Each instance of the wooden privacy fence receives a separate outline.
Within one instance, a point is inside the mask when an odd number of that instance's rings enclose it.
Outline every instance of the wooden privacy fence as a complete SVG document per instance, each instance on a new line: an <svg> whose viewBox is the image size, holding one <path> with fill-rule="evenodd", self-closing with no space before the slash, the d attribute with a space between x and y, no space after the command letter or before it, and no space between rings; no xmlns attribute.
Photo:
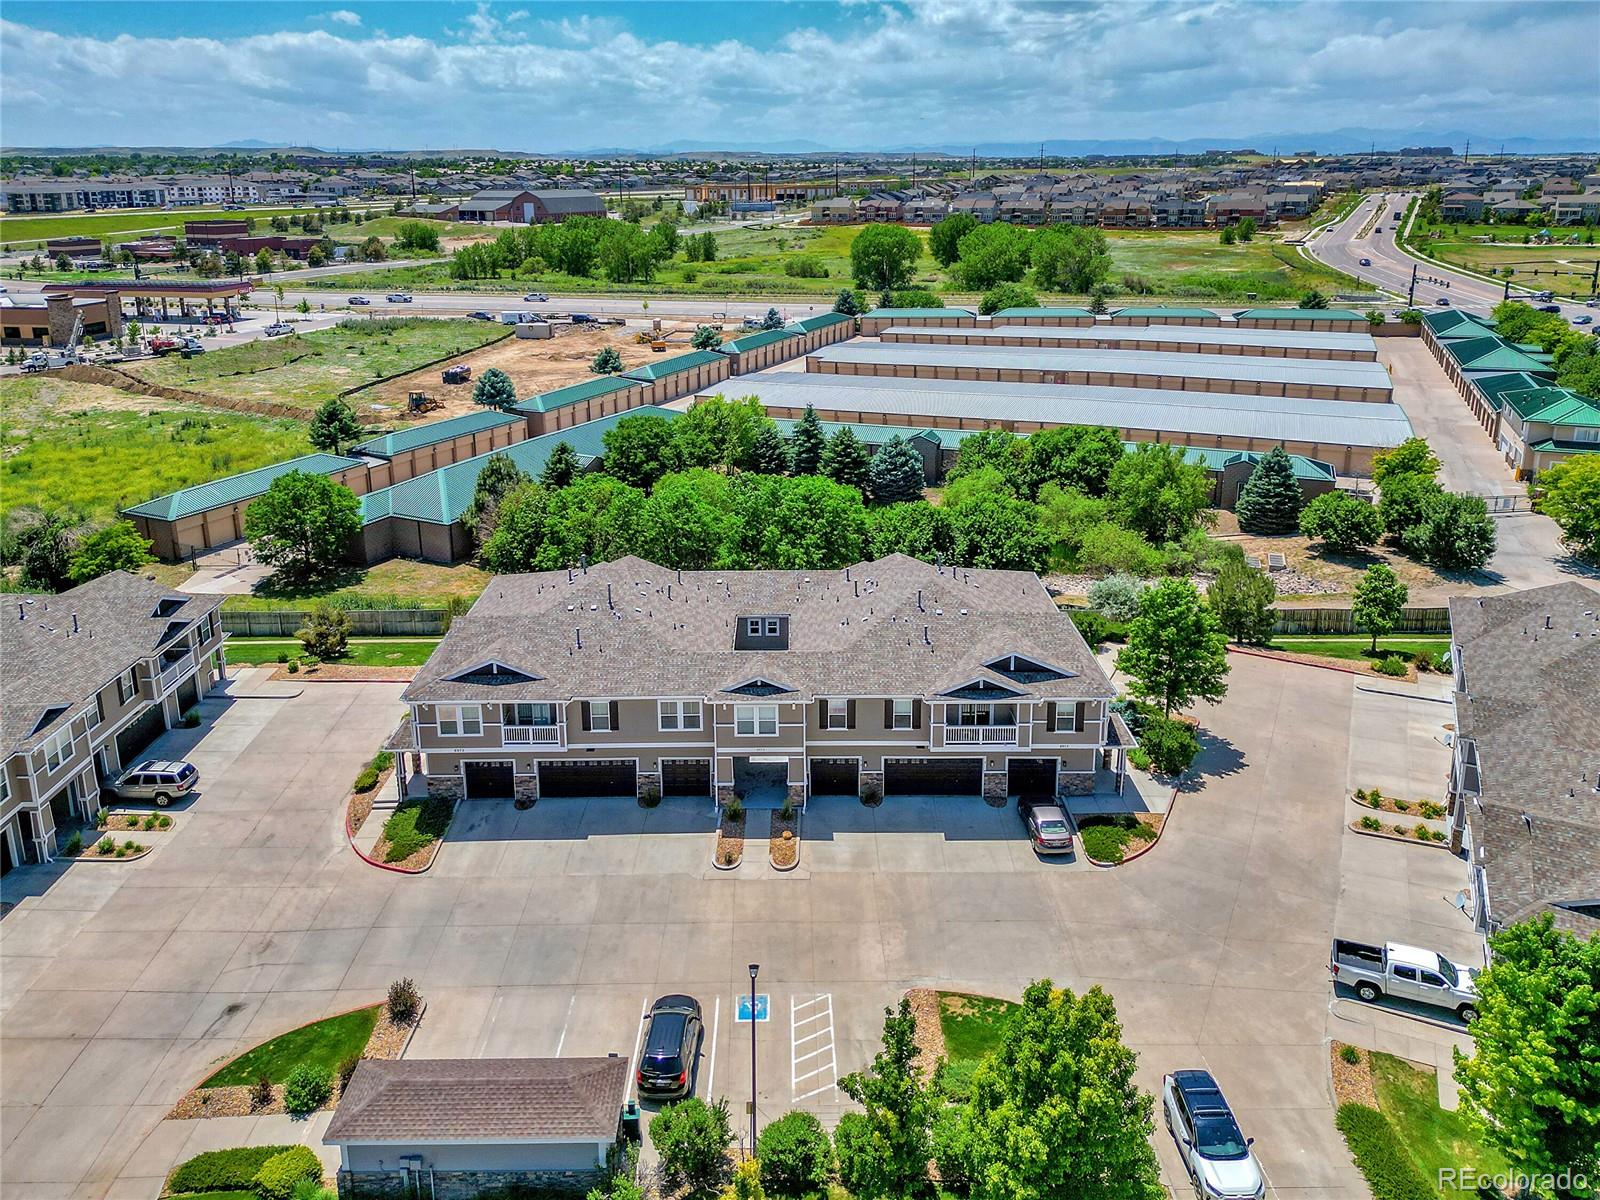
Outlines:
<svg viewBox="0 0 1600 1200"><path fill-rule="evenodd" d="M1354 623L1350 608L1275 608L1276 619L1272 634L1329 635L1366 633ZM1403 610L1393 632L1405 634L1448 634L1451 630L1448 607L1408 607Z"/></svg>
<svg viewBox="0 0 1600 1200"><path fill-rule="evenodd" d="M443 609L345 609L353 636L413 636L422 637L443 635L449 629L450 613ZM220 613L223 632L240 636L290 638L303 625L308 615L304 610L224 610Z"/></svg>

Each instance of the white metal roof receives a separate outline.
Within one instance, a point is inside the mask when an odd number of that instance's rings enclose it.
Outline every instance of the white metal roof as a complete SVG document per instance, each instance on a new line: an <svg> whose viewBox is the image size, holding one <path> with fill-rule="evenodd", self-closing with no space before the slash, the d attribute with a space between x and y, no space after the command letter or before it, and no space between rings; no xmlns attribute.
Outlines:
<svg viewBox="0 0 1600 1200"><path fill-rule="evenodd" d="M881 332L889 334L958 335L980 339L1022 336L1072 343L1102 340L1155 343L1176 341L1231 346L1260 346L1376 352L1376 343L1371 334L1317 331L1313 330L1152 325L1148 326L1099 326L1095 327L998 325L987 328L949 328L918 326L893 326Z"/></svg>

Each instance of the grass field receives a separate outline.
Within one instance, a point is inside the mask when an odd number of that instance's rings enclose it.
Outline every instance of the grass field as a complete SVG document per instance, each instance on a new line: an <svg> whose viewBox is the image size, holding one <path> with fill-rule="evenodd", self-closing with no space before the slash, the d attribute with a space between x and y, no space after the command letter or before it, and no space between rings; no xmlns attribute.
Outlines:
<svg viewBox="0 0 1600 1200"><path fill-rule="evenodd" d="M223 601L226 610L306 609L313 600L324 599L337 606L348 608L449 608L462 612L484 590L491 575L467 563L449 566L396 558L370 567L352 569L313 588L287 589L252 595L230 595Z"/></svg>
<svg viewBox="0 0 1600 1200"><path fill-rule="evenodd" d="M940 992L938 997L941 1029L944 1037L947 1062L943 1078L951 1093L960 1096L967 1090L972 1076L982 1058L1000 1045L1006 1023L1019 1008L1017 1004L1001 999L956 992Z"/></svg>
<svg viewBox="0 0 1600 1200"><path fill-rule="evenodd" d="M1592 296L1595 267L1600 261L1600 245L1582 239L1594 237L1592 231L1556 227L1550 230L1557 240L1549 245L1534 244L1531 239L1537 228L1513 224L1425 222L1418 219L1406 244L1418 253L1445 263L1492 275L1510 267L1514 283L1579 299ZM1575 235L1580 238L1579 244L1569 244L1567 239Z"/></svg>
<svg viewBox="0 0 1600 1200"><path fill-rule="evenodd" d="M272 217L316 213L326 215L328 210L303 207L254 207L242 210L202 209L150 209L111 214L93 213L29 216L6 216L0 219L0 245L30 247L50 239L72 236L92 236L102 238L131 234L147 234L166 231L180 232L185 222L214 219L256 219L258 232L264 232ZM330 232L356 226L331 226Z"/></svg>
<svg viewBox="0 0 1600 1200"><path fill-rule="evenodd" d="M1380 638L1378 651L1374 655L1369 649L1371 640L1369 636L1343 637L1324 637L1280 635L1274 637L1271 648L1299 653L1356 661L1371 661L1396 656L1408 659L1419 653L1437 655L1449 650L1450 640L1447 636L1405 636Z"/></svg>
<svg viewBox="0 0 1600 1200"><path fill-rule="evenodd" d="M248 1086L264 1076L276 1083L282 1083L296 1066L306 1064L334 1072L346 1057L361 1054L382 1012L382 1005L374 1005L300 1027L260 1045L233 1060L201 1083L203 1087Z"/></svg>
<svg viewBox="0 0 1600 1200"><path fill-rule="evenodd" d="M1498 1152L1487 1146L1461 1113L1443 1110L1438 1104L1436 1078L1433 1071L1422 1070L1389 1054L1374 1052L1371 1057L1379 1106L1424 1177L1430 1184L1439 1179L1441 1168L1474 1167L1485 1176L1504 1172L1509 1168ZM1443 1200L1476 1200L1475 1188L1439 1187Z"/></svg>
<svg viewBox="0 0 1600 1200"><path fill-rule="evenodd" d="M252 400L272 401L310 410L342 392L449 355L462 353L509 335L507 327L479 321L401 318L386 320L351 320L333 328L227 347L187 360L171 357L129 365L130 371L152 382Z"/></svg>
<svg viewBox="0 0 1600 1200"><path fill-rule="evenodd" d="M5 401L0 406L0 510L31 504L51 509L67 504L86 518L110 518L118 508L184 487L309 452L305 426L296 421L273 420L132 395L111 388L50 378L7 378L0 386Z"/></svg>
<svg viewBox="0 0 1600 1200"><path fill-rule="evenodd" d="M349 640L347 655L333 661L343 665L378 666L421 666L439 645L439 639L363 638ZM301 643L294 639L243 637L233 636L227 641L227 656L230 663L242 665L276 664L281 654L292 658L301 657L304 653Z"/></svg>

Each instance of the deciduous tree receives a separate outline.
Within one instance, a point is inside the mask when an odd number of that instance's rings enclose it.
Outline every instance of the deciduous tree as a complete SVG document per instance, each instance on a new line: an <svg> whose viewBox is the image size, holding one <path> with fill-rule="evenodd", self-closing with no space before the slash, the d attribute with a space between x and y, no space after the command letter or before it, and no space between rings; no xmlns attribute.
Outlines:
<svg viewBox="0 0 1600 1200"><path fill-rule="evenodd" d="M1089 293L1108 278L1111 268L1108 243L1103 231L1094 228L1053 226L1042 230L1036 235L1031 251L1037 285L1041 290L1077 293Z"/></svg>
<svg viewBox="0 0 1600 1200"><path fill-rule="evenodd" d="M979 226L977 219L969 213L955 213L934 224L929 230L929 248L933 257L940 265L948 268L956 262L959 256L959 243L962 237Z"/></svg>
<svg viewBox="0 0 1600 1200"><path fill-rule="evenodd" d="M852 241L850 254L854 281L858 287L876 291L890 290L905 287L911 280L914 266L921 253L921 241L913 232L899 225L878 223L867 225Z"/></svg>
<svg viewBox="0 0 1600 1200"><path fill-rule="evenodd" d="M951 507L950 522L954 560L963 565L982 568L1037 571L1044 567L1050 550L1050 540L1043 528L1037 506L1027 501L991 494Z"/></svg>
<svg viewBox="0 0 1600 1200"><path fill-rule="evenodd" d="M1226 635L1237 643L1264 645L1270 641L1274 617L1271 606L1276 598L1275 588L1266 573L1237 559L1228 559L1207 588L1207 601Z"/></svg>
<svg viewBox="0 0 1600 1200"><path fill-rule="evenodd" d="M1101 426L1069 426L1045 429L1029 436L1020 446L1022 461L1019 480L1019 494L1034 499L1047 484L1054 483L1097 497L1105 495L1113 471L1125 456L1125 450L1116 430Z"/></svg>
<svg viewBox="0 0 1600 1200"><path fill-rule="evenodd" d="M1327 549L1340 554L1354 554L1375 543L1382 534L1382 522L1378 508L1366 500L1341 490L1336 489L1314 498L1301 512L1299 526L1302 535L1313 540L1320 540Z"/></svg>
<svg viewBox="0 0 1600 1200"><path fill-rule="evenodd" d="M1431 480L1436 478L1441 463L1425 439L1418 437L1410 437L1391 449L1377 452L1373 458L1372 479L1381 488L1400 475L1419 476Z"/></svg>
<svg viewBox="0 0 1600 1200"><path fill-rule="evenodd" d="M1540 474L1538 481L1542 494L1537 503L1539 511L1550 517L1562 529L1562 542L1573 554L1592 559L1600 556L1600 454L1582 454L1573 457Z"/></svg>
<svg viewBox="0 0 1600 1200"><path fill-rule="evenodd" d="M991 315L1008 309L1038 307L1038 298L1033 289L1019 283L1009 282L996 285L988 289L981 298L979 308L980 314Z"/></svg>
<svg viewBox="0 0 1600 1200"><path fill-rule="evenodd" d="M1126 526L1147 536L1153 542L1175 542L1193 528L1209 507L1209 483L1201 466L1187 462L1185 447L1159 443L1143 443L1131 453L1124 454L1111 471L1106 488L1112 511Z"/></svg>
<svg viewBox="0 0 1600 1200"><path fill-rule="evenodd" d="M897 1011L886 1009L882 1048L867 1069L839 1078L838 1089L862 1106L865 1111L846 1113L840 1120L835 1136L841 1181L859 1200L914 1200L931 1192L928 1168L931 1151L931 1128L940 1103L937 1093L916 1066L915 1022L908 999L902 998Z"/></svg>
<svg viewBox="0 0 1600 1200"><path fill-rule="evenodd" d="M940 559L950 560L954 549L948 511L920 500L904 503L887 505L868 511L869 537L868 555L874 559L898 553L930 562Z"/></svg>
<svg viewBox="0 0 1600 1200"><path fill-rule="evenodd" d="M1483 567L1494 554L1497 544L1497 531L1484 497L1441 491L1431 497L1424 507L1421 520L1406 530L1400 541L1406 551L1433 566L1452 571L1473 570Z"/></svg>
<svg viewBox="0 0 1600 1200"><path fill-rule="evenodd" d="M663 416L645 413L624 416L603 435L603 465L606 473L630 485L647 489L669 471L676 469L678 463L672 422Z"/></svg>
<svg viewBox="0 0 1600 1200"><path fill-rule="evenodd" d="M1148 588L1142 596L1138 615L1129 623L1127 645L1119 652L1116 667L1129 676L1131 693L1161 701L1166 717L1200 699L1215 705L1227 692L1226 638L1214 612L1204 604L1193 584L1188 579L1168 578Z"/></svg>
<svg viewBox="0 0 1600 1200"><path fill-rule="evenodd" d="M1442 489L1429 477L1419 474L1402 474L1390 477L1380 494L1378 510L1385 533L1396 542L1401 542L1408 530L1420 524L1433 499L1442 494Z"/></svg>
<svg viewBox="0 0 1600 1200"><path fill-rule="evenodd" d="M959 244L959 258L952 270L962 287L982 292L1003 283L1020 281L1029 266L1029 235L1018 227L1004 223L994 223L973 229L962 237Z"/></svg>
<svg viewBox="0 0 1600 1200"><path fill-rule="evenodd" d="M258 559L301 579L325 574L343 562L348 548L361 529L360 505L354 493L344 485L320 474L294 470L275 478L264 493L252 501L245 514L244 531Z"/></svg>
<svg viewBox="0 0 1600 1200"><path fill-rule="evenodd" d="M659 1158L664 1181L671 1190L683 1189L692 1197L710 1196L718 1192L728 1179L730 1168L727 1152L734 1140L725 1099L711 1104L692 1096L666 1106L650 1123L649 1136Z"/></svg>
<svg viewBox="0 0 1600 1200"><path fill-rule="evenodd" d="M1371 634L1371 651L1376 652L1378 638L1391 632L1398 623L1409 598L1408 588L1387 564L1377 563L1368 568L1354 590L1352 608L1352 623Z"/></svg>
<svg viewBox="0 0 1600 1200"><path fill-rule="evenodd" d="M118 519L84 536L77 543L69 559L68 573L71 583L77 585L116 570L134 571L153 560L150 542L139 533L131 521Z"/></svg>

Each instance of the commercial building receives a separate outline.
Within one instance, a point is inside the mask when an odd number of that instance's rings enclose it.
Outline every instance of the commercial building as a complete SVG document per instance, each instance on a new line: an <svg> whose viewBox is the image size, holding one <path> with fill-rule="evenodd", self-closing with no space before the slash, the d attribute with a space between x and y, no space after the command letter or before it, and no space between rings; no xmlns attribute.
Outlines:
<svg viewBox="0 0 1600 1200"><path fill-rule="evenodd" d="M1074 326L1012 325L995 316L989 326L966 329L891 325L878 334L881 342L958 345L1117 350L1141 350L1188 354L1219 354L1250 357L1287 358L1338 361L1377 361L1377 345L1370 334L1264 329L1164 326L1140 326L1087 328Z"/></svg>
<svg viewBox="0 0 1600 1200"><path fill-rule="evenodd" d="M558 223L574 216L605 217L607 211L605 201L593 191L582 189L543 189L531 191L531 222L537 224Z"/></svg>
<svg viewBox="0 0 1600 1200"><path fill-rule="evenodd" d="M65 292L34 294L0 295L0 341L7 345L35 345L65 348L72 345L74 332L94 338L116 338L123 330L123 318L119 292L110 290L92 294L73 294Z"/></svg>
<svg viewBox="0 0 1600 1200"><path fill-rule="evenodd" d="M1004 429L1021 434L1061 425L1098 425L1117 429L1123 441L1170 443L1200 448L1264 452L1281 445L1288 452L1329 464L1341 475L1369 475L1373 454L1394 447L1413 433L1408 419L1398 405L1142 388L847 376L789 371L769 371L739 378L737 395L757 397L772 417L798 419L810 405L821 419L850 423L876 423L910 429L959 430Z"/></svg>
<svg viewBox="0 0 1600 1200"><path fill-rule="evenodd" d="M157 301L162 319L169 317L169 303L175 303L177 316L181 318L192 313L215 311L220 306L224 310L236 310L236 302L254 291L250 280L225 280L172 279L169 275L143 278L121 278L101 279L90 282L46 282L42 288L46 295L62 294L77 297L127 297L133 299L137 315L155 312Z"/></svg>
<svg viewBox="0 0 1600 1200"><path fill-rule="evenodd" d="M1586 940L1600 933L1600 855L1596 855L1595 822L1600 790L1600 597L1577 581L1564 583L1492 597L1450 599L1456 730L1449 793L1454 848L1467 849L1472 881L1472 915L1478 928L1487 933L1547 912L1558 926Z"/></svg>
<svg viewBox="0 0 1600 1200"><path fill-rule="evenodd" d="M0 685L5 697L0 720L0 875L19 864L51 861L74 826L85 825L91 840L103 789L160 734L177 723L223 676L222 632L216 616L222 597L183 595L126 572L114 572L54 596L15 595L9 598L15 612L0 624Z"/></svg>
<svg viewBox="0 0 1600 1200"><path fill-rule="evenodd" d="M861 342L821 348L806 358L807 372L860 377L1068 384L1181 391L1204 391L1256 396L1298 397L1371 403L1389 403L1393 385L1384 366L1376 362L1320 361L1125 350L1108 351L997 346L948 346Z"/></svg>
<svg viewBox="0 0 1600 1200"><path fill-rule="evenodd" d="M1107 706L1116 693L1071 621L1065 621L1037 577L1031 573L947 568L897 555L837 571L677 571L632 556L578 570L499 576L451 630L402 696L411 712L387 744L420 765L432 793L471 798L690 796L805 799L814 795L991 797L1087 793L1120 783L1128 731Z"/></svg>
<svg viewBox="0 0 1600 1200"><path fill-rule="evenodd" d="M497 189L481 191L458 204L456 219L463 222L507 222L532 223L534 209L532 192L522 189Z"/></svg>
<svg viewBox="0 0 1600 1200"><path fill-rule="evenodd" d="M843 314L830 312L794 320L786 327L798 331L804 340L798 349L798 353L809 353L823 346L847 339L855 333L856 319Z"/></svg>

